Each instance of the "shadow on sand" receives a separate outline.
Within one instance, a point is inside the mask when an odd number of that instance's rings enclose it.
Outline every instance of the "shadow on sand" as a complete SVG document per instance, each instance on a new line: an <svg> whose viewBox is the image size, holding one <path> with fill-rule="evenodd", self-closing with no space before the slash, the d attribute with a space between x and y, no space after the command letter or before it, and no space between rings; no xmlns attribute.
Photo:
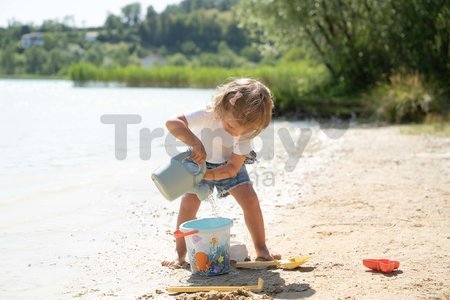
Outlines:
<svg viewBox="0 0 450 300"><path fill-rule="evenodd" d="M399 270L394 271L390 273L385 273L377 271L371 270L366 270L366 273L372 273L374 275L389 277L395 277L401 274L403 274L403 271Z"/></svg>
<svg viewBox="0 0 450 300"><path fill-rule="evenodd" d="M309 297L315 294L315 290L311 288L309 284L305 283L296 283L286 284L284 279L280 276L280 272L275 269L270 268L256 269L241 269L231 268L230 272L226 274L209 277L203 277L192 274L179 282L188 286L241 286L256 285L259 277L264 280L264 287L262 292L258 293L258 295L266 294L266 295L280 299L299 299ZM312 267L303 267L293 270L285 270L282 272L310 272L315 269Z"/></svg>

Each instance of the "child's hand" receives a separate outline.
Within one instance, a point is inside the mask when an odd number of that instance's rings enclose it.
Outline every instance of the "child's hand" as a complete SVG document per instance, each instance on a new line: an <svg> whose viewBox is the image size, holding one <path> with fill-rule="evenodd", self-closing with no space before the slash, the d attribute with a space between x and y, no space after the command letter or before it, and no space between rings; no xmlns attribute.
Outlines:
<svg viewBox="0 0 450 300"><path fill-rule="evenodd" d="M192 148L190 156L198 165L202 164L206 159L207 154L206 153L205 149L201 141L199 141L193 145Z"/></svg>
<svg viewBox="0 0 450 300"><path fill-rule="evenodd" d="M215 178L213 170L209 169L210 170L206 170L206 171L203 178L205 180L214 180Z"/></svg>

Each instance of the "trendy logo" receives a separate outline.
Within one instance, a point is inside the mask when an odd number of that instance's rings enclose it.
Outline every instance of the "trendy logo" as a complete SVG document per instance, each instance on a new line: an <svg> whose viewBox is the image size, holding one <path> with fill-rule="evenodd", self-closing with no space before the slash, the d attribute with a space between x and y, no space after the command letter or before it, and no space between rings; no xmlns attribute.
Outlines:
<svg viewBox="0 0 450 300"><path fill-rule="evenodd" d="M288 157L285 163L285 171L289 172L294 170L304 151L311 139L313 133L311 128L300 128L300 134L295 138L287 128L279 128L276 132L272 122L261 134L253 139L260 139L261 148L256 153L258 158L266 160L272 160L275 155L275 137L279 138ZM116 160L125 160L128 152L127 143L128 125L136 124L140 124L142 120L141 116L137 114L105 114L100 117L102 124L114 125L115 155ZM156 128L152 130L148 128L140 128L139 137L140 158L148 161L151 157L152 142L156 139L164 139L165 152L171 157L181 153L177 150L177 146L185 146L182 142L178 141L175 137L163 128ZM328 138L337 139L341 137L349 126L350 120L345 121L335 122L330 125L326 123L319 123L320 129L326 134ZM207 127L199 134L205 134L219 138L224 138Z"/></svg>

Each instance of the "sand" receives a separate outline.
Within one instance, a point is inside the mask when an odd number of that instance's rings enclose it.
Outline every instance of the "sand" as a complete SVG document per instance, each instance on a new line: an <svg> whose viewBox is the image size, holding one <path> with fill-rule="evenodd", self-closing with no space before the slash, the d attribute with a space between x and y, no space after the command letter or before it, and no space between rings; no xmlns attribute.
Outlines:
<svg viewBox="0 0 450 300"><path fill-rule="evenodd" d="M200 278L192 275L189 269L171 269L160 266L160 261L172 257L174 244L172 237L179 201L169 202L163 199L149 180L150 171L156 167L156 162L128 162L122 172L112 173L91 184L89 193L74 188L78 198L87 199L82 206L72 208L82 210L66 231L64 217L48 221L52 226L61 228L61 237L40 232L39 241L44 241L41 247L21 253L13 262L20 262L1 285L0 294L4 298L105 299L290 299L450 299L450 138L402 134L399 127L383 127L354 125L331 139L316 127L313 132L313 137L293 172L286 172L284 168L288 157L280 140L275 140L275 159L260 161L253 172L256 190L260 196L266 223L268 246L275 252L282 254L284 258L312 255L312 259L299 269L290 271L278 269L239 270L232 268L229 274L216 277ZM169 295L165 289L170 285L255 285L259 276L265 280L264 292L258 294L204 293ZM219 214L233 219L232 238L245 243L254 258L254 252L239 206L229 197L219 203ZM367 270L362 264L363 258L387 258L400 260L400 270L389 275ZM206 202L201 208L199 217L212 215L211 206ZM288 127L295 131L296 123L278 123L277 127ZM64 197L75 192L63 190L51 196Z"/></svg>
<svg viewBox="0 0 450 300"><path fill-rule="evenodd" d="M367 128L351 128L337 141L330 142L327 149L305 154L295 171L279 179L275 188L260 187L264 209L273 211L273 217L267 225L269 245L286 258L305 255L314 255L313 259L298 270L292 271L274 269L247 271L235 270L226 277L215 280L208 280L211 284L238 285L244 282L252 284L258 276L264 277L266 285L265 294L277 299L297 299L307 297L322 299L383 298L387 299L402 298L450 298L450 207L450 139L427 136L401 135L398 127ZM363 258L387 258L399 260L401 264L399 271L386 275L367 270L362 264ZM320 168L312 171L301 167L316 155L327 161ZM279 198L292 197L292 203L278 206ZM277 162L261 162L259 169L271 168ZM188 276L185 270L170 271L171 276ZM284 162L286 157L280 152L279 161ZM198 284L205 280L195 279L191 283Z"/></svg>

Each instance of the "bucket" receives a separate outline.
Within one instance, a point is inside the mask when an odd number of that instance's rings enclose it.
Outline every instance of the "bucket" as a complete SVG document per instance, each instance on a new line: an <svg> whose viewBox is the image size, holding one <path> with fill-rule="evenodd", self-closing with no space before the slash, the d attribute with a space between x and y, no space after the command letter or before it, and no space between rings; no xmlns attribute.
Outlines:
<svg viewBox="0 0 450 300"><path fill-rule="evenodd" d="M184 233L190 263L190 267L193 274L204 276L213 276L228 273L230 269L230 229L233 224L231 219L219 217L213 218L201 218L185 222L180 225L180 231Z"/></svg>

